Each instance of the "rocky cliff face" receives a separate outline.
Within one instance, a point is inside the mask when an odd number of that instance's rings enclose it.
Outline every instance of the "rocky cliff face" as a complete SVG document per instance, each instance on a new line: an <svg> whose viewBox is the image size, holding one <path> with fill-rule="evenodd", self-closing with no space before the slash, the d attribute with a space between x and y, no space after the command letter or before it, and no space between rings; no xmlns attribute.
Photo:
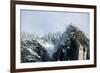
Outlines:
<svg viewBox="0 0 100 73"><path fill-rule="evenodd" d="M81 30L71 25L69 27L68 26L66 30L59 39L58 43L56 45L57 51L54 53L53 58L54 56L54 61L59 60L63 61L66 60L86 60L90 58L89 51L89 40Z"/></svg>

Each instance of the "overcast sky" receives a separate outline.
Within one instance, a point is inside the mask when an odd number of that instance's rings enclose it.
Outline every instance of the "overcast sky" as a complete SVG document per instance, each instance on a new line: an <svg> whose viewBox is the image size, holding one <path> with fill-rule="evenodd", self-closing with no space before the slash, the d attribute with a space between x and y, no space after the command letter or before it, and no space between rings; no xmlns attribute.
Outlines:
<svg viewBox="0 0 100 73"><path fill-rule="evenodd" d="M21 10L21 29L22 33L24 30L24 32L35 33L38 35L41 35L42 36L49 33L50 31L51 33L58 32L62 32L64 31L66 26L67 26L71 23L75 26L77 27L84 32L87 37L89 38L90 34L89 35L90 29L89 25L90 26L89 20L90 20L89 16L90 18L90 14L88 13L82 13L66 12L60 12L46 11L42 11L26 10Z"/></svg>

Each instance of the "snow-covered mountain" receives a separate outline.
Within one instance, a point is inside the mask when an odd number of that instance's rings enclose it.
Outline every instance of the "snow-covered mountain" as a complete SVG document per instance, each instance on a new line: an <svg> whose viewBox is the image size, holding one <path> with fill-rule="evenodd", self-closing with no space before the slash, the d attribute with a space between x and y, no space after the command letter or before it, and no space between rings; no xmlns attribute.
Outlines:
<svg viewBox="0 0 100 73"><path fill-rule="evenodd" d="M50 34L48 39L45 35L45 37L40 37L35 34L25 33L27 32L22 32L21 35L21 54L22 58L21 56L21 62L38 62L39 60L39 62L43 61L47 61L51 59L52 56L55 51L54 47L55 47L53 42L54 41L50 39L54 37L55 36L51 37ZM42 60L42 58L45 58L45 60ZM26 59L28 60L23 60Z"/></svg>
<svg viewBox="0 0 100 73"><path fill-rule="evenodd" d="M72 60L80 60L80 59L84 60L89 59L89 40L81 30L74 26L70 25L69 25L63 33L58 32L56 33L48 33L47 35L40 37L39 35L23 32L21 32L21 61L22 63L31 62L41 62L54 61L61 60L59 61ZM81 55L81 59L80 57Z"/></svg>

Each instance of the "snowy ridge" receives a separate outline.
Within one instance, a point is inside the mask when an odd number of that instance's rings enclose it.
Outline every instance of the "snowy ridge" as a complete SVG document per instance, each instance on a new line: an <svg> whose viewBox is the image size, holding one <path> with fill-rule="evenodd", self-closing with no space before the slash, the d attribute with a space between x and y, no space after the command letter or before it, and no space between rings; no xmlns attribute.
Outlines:
<svg viewBox="0 0 100 73"><path fill-rule="evenodd" d="M36 40L44 47L45 47L50 55L51 57L55 51L54 46L52 43L49 43L43 40Z"/></svg>

